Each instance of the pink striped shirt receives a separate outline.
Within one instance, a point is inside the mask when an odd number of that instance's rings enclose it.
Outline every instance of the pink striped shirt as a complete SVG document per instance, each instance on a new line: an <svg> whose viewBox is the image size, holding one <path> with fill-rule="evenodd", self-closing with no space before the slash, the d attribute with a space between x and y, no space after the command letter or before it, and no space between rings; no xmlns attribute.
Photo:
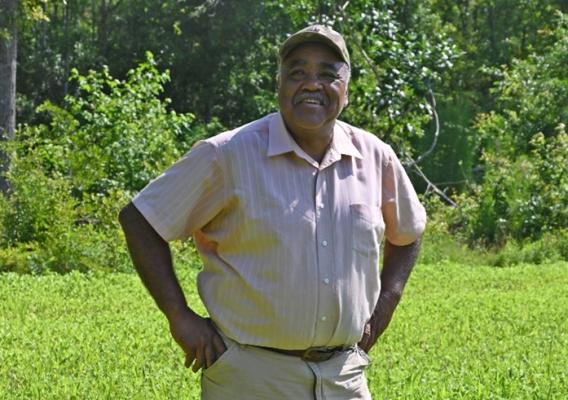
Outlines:
<svg viewBox="0 0 568 400"><path fill-rule="evenodd" d="M370 317L380 293L379 256L381 242L384 236L393 244L407 244L417 239L425 229L426 215L402 166L391 148L372 134L339 121L335 125L333 140L321 163L316 162L299 147L287 131L279 113L275 113L236 129L197 143L191 151L138 194L132 202L166 241L193 237L205 266L198 276L199 293L211 317L225 334L240 343L289 349L352 344L360 340L365 324Z"/></svg>

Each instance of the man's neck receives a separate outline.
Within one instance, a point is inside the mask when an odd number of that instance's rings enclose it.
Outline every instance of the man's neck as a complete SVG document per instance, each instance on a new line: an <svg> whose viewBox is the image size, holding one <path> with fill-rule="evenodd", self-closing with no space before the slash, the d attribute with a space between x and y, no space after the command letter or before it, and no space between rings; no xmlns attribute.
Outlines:
<svg viewBox="0 0 568 400"><path fill-rule="evenodd" d="M333 133L335 121L333 123L317 130L311 131L303 130L300 132L295 132L287 126L288 131L294 140L303 151L319 163L321 163L333 139Z"/></svg>
<svg viewBox="0 0 568 400"><path fill-rule="evenodd" d="M305 141L301 142L295 139L298 145L312 158L319 163L321 163L332 141L332 137L328 138L325 138L325 140L315 140Z"/></svg>

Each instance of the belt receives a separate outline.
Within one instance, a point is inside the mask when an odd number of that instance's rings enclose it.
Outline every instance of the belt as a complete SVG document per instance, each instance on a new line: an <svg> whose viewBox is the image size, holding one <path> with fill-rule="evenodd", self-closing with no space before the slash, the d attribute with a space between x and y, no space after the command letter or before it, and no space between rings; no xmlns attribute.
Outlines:
<svg viewBox="0 0 568 400"><path fill-rule="evenodd" d="M326 347L314 347L303 350L287 350L269 347L257 346L258 347L267 350L275 352L286 355L298 357L304 361L311 362L319 362L326 361L330 359L338 353L353 348L353 345L346 345L348 346Z"/></svg>

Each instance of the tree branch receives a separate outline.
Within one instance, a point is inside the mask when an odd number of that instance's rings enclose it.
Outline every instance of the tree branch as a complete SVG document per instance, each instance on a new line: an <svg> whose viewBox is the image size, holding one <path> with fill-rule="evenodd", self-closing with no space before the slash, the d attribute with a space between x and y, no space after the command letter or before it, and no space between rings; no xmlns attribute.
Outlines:
<svg viewBox="0 0 568 400"><path fill-rule="evenodd" d="M406 163L404 164L414 169L427 184L426 194L430 189L440 197L448 204L453 207L457 207L458 205L433 183L430 181L418 165L410 158L411 163Z"/></svg>
<svg viewBox="0 0 568 400"><path fill-rule="evenodd" d="M434 116L435 126L434 138L432 143L429 149L421 155L415 160L413 160L414 165L419 163L432 153L435 148L437 144L440 130L440 126L438 114L436 110L436 102L434 94L431 88L428 86L428 93L430 97L430 102L432 111Z"/></svg>

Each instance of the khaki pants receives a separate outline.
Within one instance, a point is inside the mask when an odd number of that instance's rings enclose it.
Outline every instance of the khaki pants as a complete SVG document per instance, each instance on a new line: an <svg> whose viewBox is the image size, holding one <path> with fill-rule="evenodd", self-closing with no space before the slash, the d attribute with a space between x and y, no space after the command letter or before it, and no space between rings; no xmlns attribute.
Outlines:
<svg viewBox="0 0 568 400"><path fill-rule="evenodd" d="M367 355L360 349L354 348L336 355L329 360L316 363L304 361L297 357L282 354L252 346L242 345L223 336L227 350L211 367L203 371L201 379L202 400L317 400L332 400L371 399L364 372L370 361Z"/></svg>

